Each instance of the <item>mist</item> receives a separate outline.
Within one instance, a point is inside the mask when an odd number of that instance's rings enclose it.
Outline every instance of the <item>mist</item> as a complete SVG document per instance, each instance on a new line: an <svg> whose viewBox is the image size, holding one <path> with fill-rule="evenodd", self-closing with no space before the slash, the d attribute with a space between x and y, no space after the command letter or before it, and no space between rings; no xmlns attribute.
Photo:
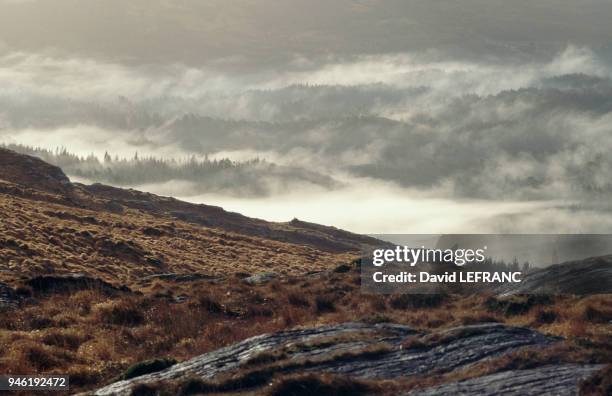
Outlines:
<svg viewBox="0 0 612 396"><path fill-rule="evenodd" d="M520 232L610 232L612 211L607 198L612 190L612 49L612 31L602 17L612 9L609 2L591 0L586 8L567 1L509 2L463 1L460 8L453 2L394 1L290 2L282 5L247 1L234 5L188 1L176 5L161 1L124 3L95 1L89 4L110 22L103 28L78 1L60 0L53 7L37 0L0 2L0 143L55 151L59 148L84 160L59 164L74 181L112 184L219 206L249 215L283 222L295 217L365 233ZM147 169L141 162L104 162L105 155L118 159L151 158L173 164L204 158L251 164L218 171L206 166L187 171L178 165ZM16 35L17 24L32 26L22 35ZM33 26L43 17L47 35Z"/></svg>

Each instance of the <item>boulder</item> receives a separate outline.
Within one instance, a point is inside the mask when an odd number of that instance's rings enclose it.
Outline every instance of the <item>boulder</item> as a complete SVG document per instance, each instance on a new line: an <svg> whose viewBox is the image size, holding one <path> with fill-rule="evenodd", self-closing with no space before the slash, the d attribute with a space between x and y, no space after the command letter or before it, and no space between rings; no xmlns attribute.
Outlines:
<svg viewBox="0 0 612 396"><path fill-rule="evenodd" d="M252 285L259 284L267 283L274 279L275 279L279 276L275 273L271 272L264 272L266 273L262 273L251 276L244 279L245 282Z"/></svg>
<svg viewBox="0 0 612 396"><path fill-rule="evenodd" d="M257 336L218 350L204 354L161 371L145 375L133 380L116 382L94 392L95 395L128 395L137 384L149 384L161 381L184 381L190 378L199 378L203 380L213 380L219 376L255 367L257 362L273 360L277 366L271 365L280 375L309 372L320 372L344 374L360 378L383 379L447 372L464 369L485 359L506 354L528 346L545 346L558 342L559 338L546 336L532 330L493 323L459 327L435 334L436 343L411 347L403 347L406 338L421 334L407 326L386 323L381 324L345 323L333 325L285 331Z"/></svg>
<svg viewBox="0 0 612 396"><path fill-rule="evenodd" d="M543 395L570 396L578 395L578 387L581 380L585 379L604 366L598 365L559 364L533 368L528 370L510 370L468 380L450 383L413 392L406 394L412 396L455 396L459 395L492 396L500 395L513 396L539 396Z"/></svg>

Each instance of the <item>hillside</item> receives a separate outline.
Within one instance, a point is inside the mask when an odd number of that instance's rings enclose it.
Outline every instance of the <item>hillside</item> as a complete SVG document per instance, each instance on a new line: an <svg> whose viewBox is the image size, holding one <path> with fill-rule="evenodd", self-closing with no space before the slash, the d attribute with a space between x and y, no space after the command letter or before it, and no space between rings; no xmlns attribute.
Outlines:
<svg viewBox="0 0 612 396"><path fill-rule="evenodd" d="M35 158L0 148L0 260L7 265L0 272L0 280L10 281L19 277L43 274L82 273L109 281L130 284L145 276L160 273L203 273L217 275L238 272L254 273L268 271L284 274L295 274L332 268L350 260L363 245L372 244L375 240L329 227L315 225L295 220L288 223L272 223L225 211L218 207L192 204L146 193L100 185L87 186L70 182L60 169Z"/></svg>
<svg viewBox="0 0 612 396"><path fill-rule="evenodd" d="M370 394L377 395L460 393L482 395L513 388L516 394L577 394L579 388L590 394L604 394L612 389L609 379L612 350L610 294L591 295L592 288L583 295L463 295L443 293L430 295L374 295L361 292L360 249L380 242L331 227L295 220L285 223L273 223L247 217L212 206L196 205L147 193L101 185L72 184L60 169L37 159L0 149L0 374L64 373L70 376L71 393L143 395L203 394L308 395ZM589 268L589 282L609 273L610 256L536 271L525 287L537 292L548 276L558 280L565 291L579 290L577 270ZM602 281L596 284L598 291L609 291L609 282Z"/></svg>

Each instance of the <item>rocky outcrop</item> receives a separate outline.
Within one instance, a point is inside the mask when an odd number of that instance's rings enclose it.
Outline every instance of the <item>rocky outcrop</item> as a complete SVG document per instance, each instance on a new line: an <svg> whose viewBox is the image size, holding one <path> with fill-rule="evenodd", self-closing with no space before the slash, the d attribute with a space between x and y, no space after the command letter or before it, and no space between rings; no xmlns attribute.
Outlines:
<svg viewBox="0 0 612 396"><path fill-rule="evenodd" d="M498 289L497 294L501 295L526 294L571 294L580 295L612 293L612 255L608 255L553 265L549 267L531 272L519 283L504 285Z"/></svg>
<svg viewBox="0 0 612 396"><path fill-rule="evenodd" d="M29 187L38 190L58 194L67 194L72 188L70 181L60 168L49 164L37 158L17 153L0 147L0 168L2 171L0 178L9 182Z"/></svg>
<svg viewBox="0 0 612 396"><path fill-rule="evenodd" d="M112 384L95 392L96 395L129 394L132 388L141 383L153 383L159 381L180 381L193 376L206 380L225 374L256 367L259 361L275 362L271 367L280 374L288 374L294 372L323 372L344 374L362 378L381 379L449 371L465 368L484 359L505 354L526 346L546 346L559 340L554 337L549 337L525 328L510 327L494 323L465 326L438 333L428 339L437 341L411 347L403 344L407 337L422 335L416 331L404 325L347 323L338 325L287 331L254 337L228 347L199 356L163 371Z"/></svg>
<svg viewBox="0 0 612 396"><path fill-rule="evenodd" d="M540 396L544 395L567 396L573 396L578 394L578 384L604 366L598 365L561 364L540 367L527 370L514 370L497 373L464 381L450 383L406 394L412 396L455 396L460 395L493 396L501 395L512 396Z"/></svg>
<svg viewBox="0 0 612 396"><path fill-rule="evenodd" d="M256 274L248 277L244 279L245 282L252 285L267 283L277 278L278 274L271 272L266 272L264 273Z"/></svg>

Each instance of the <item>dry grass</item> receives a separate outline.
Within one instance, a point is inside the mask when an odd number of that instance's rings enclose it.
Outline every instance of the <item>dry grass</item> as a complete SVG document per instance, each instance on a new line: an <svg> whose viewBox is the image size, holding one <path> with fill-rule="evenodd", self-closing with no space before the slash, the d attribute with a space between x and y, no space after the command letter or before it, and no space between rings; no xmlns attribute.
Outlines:
<svg viewBox="0 0 612 396"><path fill-rule="evenodd" d="M355 257L346 253L335 254L307 246L277 241L258 236L266 233L241 234L184 222L164 213L123 207L121 212L103 209L110 202L77 189L69 193L39 177L25 185L43 187L44 192L15 183L33 173L30 165L15 178L0 181L0 280L13 286L23 301L18 311L0 312L0 374L68 373L73 391L97 388L121 376L159 369L169 362L181 361L255 335L298 326L310 326L360 320L372 323L395 322L431 332L465 324L496 322L535 328L544 333L568 337L566 344L543 351L527 350L497 359L462 372L390 381L358 381L340 376L318 375L276 377L278 367L308 367L316 362L285 359L294 351L281 351L253 356L240 371L206 384L196 380L184 383L143 385L134 390L135 395L191 393L201 391L212 391L301 395L314 389L321 395L376 393L392 395L415 388L511 368L555 361L612 363L611 296L539 298L533 297L494 298L489 296L428 295L384 296L360 294L360 278L351 262ZM102 288L42 292L26 281L36 275L81 273L117 286L129 286L133 292L110 293ZM373 346L326 355L324 359L348 359L379 356L389 351L384 342ZM147 281L143 277L164 273L210 275L217 279L182 282L159 279ZM582 384L586 393L609 389L607 371ZM273 271L282 277L262 285L249 285L242 280L252 274ZM323 338L292 346L303 351L333 345L345 339ZM411 339L408 343L426 345L441 341L432 336ZM142 194L118 190L127 200L144 199ZM242 217L237 222L239 232L252 223ZM291 224L269 226L297 233ZM317 226L307 226L306 237L318 234ZM202 213L212 218L220 211L211 207ZM330 271L314 277L302 276L309 271Z"/></svg>
<svg viewBox="0 0 612 396"><path fill-rule="evenodd" d="M157 217L131 209L120 215L66 207L46 197L44 202L0 194L0 261L6 264L0 279L12 285L24 299L20 309L9 314L0 313L0 372L17 374L40 373L69 373L76 390L97 387L121 375L128 367L141 361L169 357L180 361L252 336L297 326L316 325L360 320L372 323L391 322L406 324L418 330L436 330L466 324L498 322L535 328L544 333L567 337L579 351L596 351L610 356L612 307L610 295L580 298L570 296L545 299L518 297L507 300L481 296L428 295L382 296L360 294L360 275L350 266L341 266L353 260L350 255L326 253L312 248L236 234ZM136 292L111 295L99 289L42 294L25 283L27 279L37 274L84 273L116 285L128 285ZM159 279L144 282L141 277L164 272L218 275L219 279L182 282ZM250 285L241 280L252 273L272 271L285 275L279 279L260 285ZM281 356L262 356L257 364L263 366L283 360ZM332 271L316 277L306 277L300 274L325 269ZM419 385L438 381L428 377L420 380ZM592 354L592 360L606 361ZM403 382L403 386L418 386Z"/></svg>
<svg viewBox="0 0 612 396"><path fill-rule="evenodd" d="M609 365L593 375L589 378L583 381L580 385L580 396L595 396L608 395L612 394L612 365Z"/></svg>
<svg viewBox="0 0 612 396"><path fill-rule="evenodd" d="M224 276L228 273L242 272L251 274L270 270L282 274L298 274L316 270L332 269L354 258L349 254L333 254L310 247L228 232L196 225L161 216L156 216L134 209L126 209L122 215L104 211L94 211L60 205L49 200L37 201L0 193L0 262L7 265L0 274L0 281L13 282L24 276L32 277L43 274L83 273L109 282L136 286L141 277L162 272L189 273L205 272L210 275Z"/></svg>
<svg viewBox="0 0 612 396"><path fill-rule="evenodd" d="M221 282L196 281L188 283L156 281L156 291L150 290L141 295L120 295L109 297L96 291L83 291L70 295L59 294L38 297L35 304L24 304L21 309L0 320L0 372L12 373L69 372L75 375L77 389L86 389L101 385L120 375L132 364L151 359L169 357L180 361L251 336L301 325L317 325L359 320L388 321L406 324L421 330L443 329L463 324L496 321L514 325L535 327L544 333L568 337L577 352L563 351L569 360L589 359L604 362L606 354L609 360L612 335L609 325L601 321L608 316L611 296L569 297L554 298L544 306L535 305L521 314L509 316L492 312L486 296L457 297L447 296L430 307L421 296L405 296L401 307L397 308L397 296L362 295L355 281L355 272L339 274L333 272L313 280L297 276L277 280L252 287L233 277ZM265 366L282 360L282 356L263 356L251 363L258 366ZM339 340L313 340L312 343L333 343ZM184 302L174 303L174 295L186 298ZM405 309L405 305L422 308Z"/></svg>

